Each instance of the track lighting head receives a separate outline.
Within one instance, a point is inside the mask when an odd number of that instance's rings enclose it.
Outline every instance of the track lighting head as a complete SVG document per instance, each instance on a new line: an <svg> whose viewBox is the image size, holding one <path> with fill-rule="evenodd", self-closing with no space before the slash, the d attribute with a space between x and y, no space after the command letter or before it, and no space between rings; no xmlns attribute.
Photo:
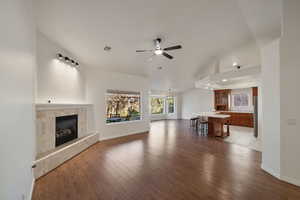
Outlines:
<svg viewBox="0 0 300 200"><path fill-rule="evenodd" d="M57 59L58 59L70 65L75 67L79 67L79 63L72 59L66 56L64 56L60 53L56 54Z"/></svg>
<svg viewBox="0 0 300 200"><path fill-rule="evenodd" d="M67 63L71 61L70 60L68 57L64 57L66 63L67 61Z"/></svg>
<svg viewBox="0 0 300 200"><path fill-rule="evenodd" d="M58 53L57 56L58 59L61 60L64 58L62 54L60 53Z"/></svg>

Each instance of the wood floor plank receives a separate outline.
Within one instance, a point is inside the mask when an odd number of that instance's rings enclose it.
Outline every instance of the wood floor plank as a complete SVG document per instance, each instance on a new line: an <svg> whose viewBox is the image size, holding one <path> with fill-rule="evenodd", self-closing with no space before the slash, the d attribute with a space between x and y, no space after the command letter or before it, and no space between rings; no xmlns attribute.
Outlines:
<svg viewBox="0 0 300 200"><path fill-rule="evenodd" d="M189 122L185 120L170 120L153 122L149 133L134 135L106 141L99 142L36 181L33 196L33 200L120 200L215 200L300 200L300 188L281 181L261 170L261 153L241 146L228 143L218 140L197 135L194 130L189 127Z"/></svg>

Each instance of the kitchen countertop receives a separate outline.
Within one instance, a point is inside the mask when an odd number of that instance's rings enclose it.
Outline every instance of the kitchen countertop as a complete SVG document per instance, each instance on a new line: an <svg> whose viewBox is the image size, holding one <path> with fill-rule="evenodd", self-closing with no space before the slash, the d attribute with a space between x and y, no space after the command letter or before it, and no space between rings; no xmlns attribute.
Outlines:
<svg viewBox="0 0 300 200"><path fill-rule="evenodd" d="M228 112L231 113L229 112L234 113L249 113L253 114L255 112L251 111L216 111L216 113L224 112Z"/></svg>
<svg viewBox="0 0 300 200"><path fill-rule="evenodd" d="M212 112L211 113L207 112L209 113L199 113L198 116L210 117L217 118L228 118L231 116L229 115L220 114Z"/></svg>

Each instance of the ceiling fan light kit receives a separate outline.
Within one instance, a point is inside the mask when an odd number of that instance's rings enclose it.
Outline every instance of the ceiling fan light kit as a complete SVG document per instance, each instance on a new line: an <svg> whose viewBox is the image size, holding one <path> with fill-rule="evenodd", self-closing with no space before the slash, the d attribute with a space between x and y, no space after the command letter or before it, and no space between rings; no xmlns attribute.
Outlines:
<svg viewBox="0 0 300 200"><path fill-rule="evenodd" d="M158 56L162 55L169 59L173 59L173 56L172 56L165 51L168 51L180 49L183 47L181 45L177 45L165 48L161 48L161 40L162 42L161 38L158 38L154 40L155 48L154 50L136 50L137 53L149 52L153 52L155 56L156 55Z"/></svg>

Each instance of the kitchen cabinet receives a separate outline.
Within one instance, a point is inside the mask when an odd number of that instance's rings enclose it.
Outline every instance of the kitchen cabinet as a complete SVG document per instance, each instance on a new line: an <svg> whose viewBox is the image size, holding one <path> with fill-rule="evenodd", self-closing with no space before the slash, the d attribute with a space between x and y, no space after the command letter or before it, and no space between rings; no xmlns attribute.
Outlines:
<svg viewBox="0 0 300 200"><path fill-rule="evenodd" d="M218 111L228 111L229 109L229 99L230 91L232 90L226 89L222 90L214 90L214 96L215 110Z"/></svg>
<svg viewBox="0 0 300 200"><path fill-rule="evenodd" d="M249 113L235 112L229 112L223 111L225 112L220 112L220 114L230 115L229 123L230 125L239 126L250 127L254 127L253 118L253 113Z"/></svg>

